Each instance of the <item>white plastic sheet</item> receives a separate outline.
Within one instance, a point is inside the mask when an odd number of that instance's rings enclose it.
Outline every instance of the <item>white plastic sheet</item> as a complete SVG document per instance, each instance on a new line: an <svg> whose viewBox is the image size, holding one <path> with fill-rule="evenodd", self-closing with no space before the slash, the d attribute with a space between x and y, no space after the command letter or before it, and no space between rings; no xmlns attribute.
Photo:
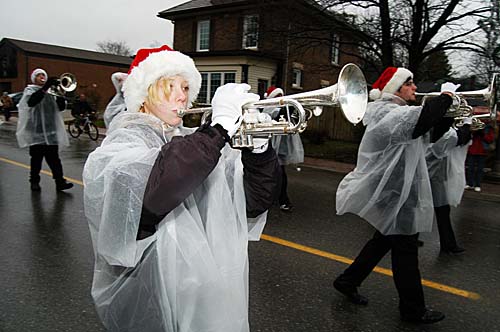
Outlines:
<svg viewBox="0 0 500 332"><path fill-rule="evenodd" d="M106 328L111 331L174 331L185 332L206 331L231 332L248 331L248 263L247 250L248 232L243 185L243 169L240 152L225 146L217 166L199 188L162 220L153 236L140 241L135 240L140 218L143 196L150 171L165 138L169 141L175 135L186 135L194 130L182 127L163 132L159 119L144 114L123 112L113 120L108 135L100 147L90 155L84 169L84 190L85 212L89 222L96 259L92 295L95 301L97 310Z"/></svg>
<svg viewBox="0 0 500 332"><path fill-rule="evenodd" d="M466 183L464 166L468 148L468 145L461 146L457 146L458 137L455 129L450 128L450 130L434 143L429 146L426 156L431 182L434 206L438 207L446 205L456 206L460 203Z"/></svg>
<svg viewBox="0 0 500 332"><path fill-rule="evenodd" d="M336 194L336 206L338 214L353 213L365 219L384 235L395 234L414 234L418 232L428 232L432 231L433 209L432 195L425 157L425 145L423 137L412 139L412 134L421 112L421 107L409 106L399 97L384 93L379 100L369 103L363 122L367 127L359 148L356 168L341 181Z"/></svg>
<svg viewBox="0 0 500 332"><path fill-rule="evenodd" d="M45 95L43 99L38 104L33 107L29 107L27 103L32 94L42 88L36 85L28 85L25 89L23 95L18 105L19 112L19 116L17 124L16 135L18 144L21 148L33 145L41 144L65 146L69 146L69 140L64 126L64 122L58 106L56 102L56 97L51 95Z"/></svg>

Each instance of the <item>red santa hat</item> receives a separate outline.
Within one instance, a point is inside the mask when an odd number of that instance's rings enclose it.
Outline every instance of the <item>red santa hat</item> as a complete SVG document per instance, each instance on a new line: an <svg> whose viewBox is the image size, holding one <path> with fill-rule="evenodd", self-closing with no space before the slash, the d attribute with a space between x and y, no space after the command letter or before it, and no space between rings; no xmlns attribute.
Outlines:
<svg viewBox="0 0 500 332"><path fill-rule="evenodd" d="M413 73L405 68L387 67L384 71L372 86L372 89L369 94L371 100L375 100L380 98L383 93L388 93L393 94L398 91L403 84L410 78L413 78Z"/></svg>
<svg viewBox="0 0 500 332"><path fill-rule="evenodd" d="M273 98L279 95L279 94L284 95L284 93L282 89L275 86L270 86L267 90L265 94L264 93L264 98L269 99L269 98Z"/></svg>
<svg viewBox="0 0 500 332"><path fill-rule="evenodd" d="M148 94L148 88L157 80L162 77L169 77L177 75L181 76L187 80L189 85L188 103L191 104L196 98L201 86L201 76L196 68L193 60L188 56L173 50L169 46L165 45L158 48L139 49L132 63L123 87L125 101L128 111L138 111L146 99Z"/></svg>
<svg viewBox="0 0 500 332"><path fill-rule="evenodd" d="M48 78L46 71L40 68L36 68L38 69L34 69L31 74L31 79L32 83L35 83L35 79L37 75L42 74L44 74L46 79Z"/></svg>

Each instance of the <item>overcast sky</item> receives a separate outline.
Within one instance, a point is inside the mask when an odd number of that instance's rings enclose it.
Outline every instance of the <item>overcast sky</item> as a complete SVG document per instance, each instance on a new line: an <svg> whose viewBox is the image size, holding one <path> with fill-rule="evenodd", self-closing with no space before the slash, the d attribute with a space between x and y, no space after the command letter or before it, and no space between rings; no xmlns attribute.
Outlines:
<svg viewBox="0 0 500 332"><path fill-rule="evenodd" d="M171 22L157 17L158 12L188 1L188 0L87 0L80 1L64 0L1 0L2 4L0 11L0 39L6 37L61 46L92 50L97 50L97 42L109 40L114 41L124 41L134 52L141 47L147 47L165 44L172 46L173 31Z"/></svg>

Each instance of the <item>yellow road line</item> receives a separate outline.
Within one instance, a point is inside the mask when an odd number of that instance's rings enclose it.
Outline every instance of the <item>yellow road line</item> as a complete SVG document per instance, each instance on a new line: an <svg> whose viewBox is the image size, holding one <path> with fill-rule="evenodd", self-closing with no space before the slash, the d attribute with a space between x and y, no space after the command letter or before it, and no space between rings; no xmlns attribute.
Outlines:
<svg viewBox="0 0 500 332"><path fill-rule="evenodd" d="M352 259L310 247L302 245L265 234L261 234L261 239L308 253L350 265L353 261ZM475 300L480 299L480 295L477 293L464 290L448 286L434 282L422 279L422 284L428 287L470 299ZM374 271L383 275L392 276L392 270L379 267L375 267Z"/></svg>
<svg viewBox="0 0 500 332"><path fill-rule="evenodd" d="M0 157L0 161L1 161L20 167L24 168L29 170L31 166L21 163L15 161ZM75 179L65 176L64 177L66 180L74 183L83 186L83 182ZM50 171L42 170L41 169L41 173L52 177L52 173Z"/></svg>
<svg viewBox="0 0 500 332"><path fill-rule="evenodd" d="M352 259L313 248L268 235L262 233L261 239L311 254L350 265L353 261ZM477 293L464 290L448 286L423 279L421 283L425 286L456 295L474 300L480 299L480 295ZM0 161L12 164L23 168L30 169L30 166L28 165L0 157ZM379 267L375 267L374 271L383 275L392 276L392 270ZM72 178L64 177L69 181L83 186L83 182ZM52 173L48 171L42 170L41 172L52 177Z"/></svg>

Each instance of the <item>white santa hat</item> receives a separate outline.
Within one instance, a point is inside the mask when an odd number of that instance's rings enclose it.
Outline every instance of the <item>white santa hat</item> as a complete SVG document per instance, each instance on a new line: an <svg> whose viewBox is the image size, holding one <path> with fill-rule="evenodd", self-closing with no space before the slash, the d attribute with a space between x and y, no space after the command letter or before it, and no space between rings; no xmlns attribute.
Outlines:
<svg viewBox="0 0 500 332"><path fill-rule="evenodd" d="M41 69L42 68L38 68L34 70L33 70L31 74L31 79L32 83L35 83L35 79L37 75L42 74L46 75L45 76L46 79L48 76L45 70Z"/></svg>
<svg viewBox="0 0 500 332"><path fill-rule="evenodd" d="M177 75L181 76L187 80L189 85L188 104L191 104L196 98L201 86L201 76L194 64L194 61L188 56L172 50L169 46L165 45L159 48L140 49L137 53L131 65L128 75L123 86L125 101L128 111L138 111L148 96L148 88L158 79L162 77L169 77Z"/></svg>
<svg viewBox="0 0 500 332"><path fill-rule="evenodd" d="M409 79L413 79L413 73L405 68L387 67L377 80L372 86L372 89L369 94L370 99L375 100L380 98L383 93L388 93L393 94L398 91L405 82Z"/></svg>
<svg viewBox="0 0 500 332"><path fill-rule="evenodd" d="M284 93L282 89L274 86L270 86L267 90L265 94L264 93L264 98L269 99L269 98L273 98L279 95L279 94L284 95Z"/></svg>

